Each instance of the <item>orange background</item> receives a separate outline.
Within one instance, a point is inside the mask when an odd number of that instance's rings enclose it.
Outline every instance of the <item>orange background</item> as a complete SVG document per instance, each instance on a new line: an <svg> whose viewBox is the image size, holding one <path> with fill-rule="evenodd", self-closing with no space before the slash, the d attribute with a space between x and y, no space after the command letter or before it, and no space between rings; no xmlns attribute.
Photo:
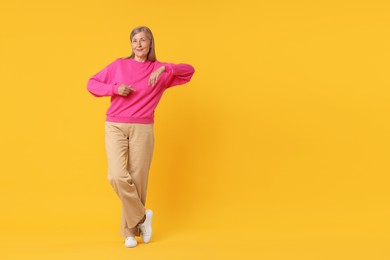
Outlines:
<svg viewBox="0 0 390 260"><path fill-rule="evenodd" d="M1 136L0 229L1 259L124 259L132 256L147 259L193 259L206 258L233 259L246 257L252 259L389 259L389 216L390 94L389 87L390 5L388 1L282 1L229 0L225 1L182 1L174 0L138 2L128 1L23 1L2 2L0 10L1 33L0 38L1 103L2 119ZM86 91L87 80L114 59L130 55L129 33L133 27L147 24L152 30L156 40L157 58L162 61L191 63L197 70L190 84L167 90L156 112L156 146L150 177L147 206L155 211L153 243L126 250L119 235L120 203L107 181L104 141L104 120L109 98L96 99Z"/></svg>

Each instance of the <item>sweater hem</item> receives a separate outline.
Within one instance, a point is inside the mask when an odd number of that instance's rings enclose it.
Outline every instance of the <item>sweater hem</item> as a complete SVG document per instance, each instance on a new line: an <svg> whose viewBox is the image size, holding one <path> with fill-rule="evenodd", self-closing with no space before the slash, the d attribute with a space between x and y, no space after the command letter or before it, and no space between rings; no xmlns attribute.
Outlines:
<svg viewBox="0 0 390 260"><path fill-rule="evenodd" d="M152 124L154 123L154 119L152 118L142 118L124 117L117 117L107 116L106 119L106 121L110 122L123 123L131 123L148 124Z"/></svg>

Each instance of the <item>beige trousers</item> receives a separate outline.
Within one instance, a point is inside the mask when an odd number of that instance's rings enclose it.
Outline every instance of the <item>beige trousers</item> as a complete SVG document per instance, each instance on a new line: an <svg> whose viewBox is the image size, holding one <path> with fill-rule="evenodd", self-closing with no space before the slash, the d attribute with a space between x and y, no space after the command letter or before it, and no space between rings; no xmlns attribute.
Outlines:
<svg viewBox="0 0 390 260"><path fill-rule="evenodd" d="M122 236L139 236L140 232L137 225L144 216L145 212L145 207L148 177L150 167L152 158L154 143L154 135L153 124L142 124L122 123L106 122L105 126L106 134L106 151L108 162L108 180L121 201L122 205L122 219L120 232Z"/></svg>

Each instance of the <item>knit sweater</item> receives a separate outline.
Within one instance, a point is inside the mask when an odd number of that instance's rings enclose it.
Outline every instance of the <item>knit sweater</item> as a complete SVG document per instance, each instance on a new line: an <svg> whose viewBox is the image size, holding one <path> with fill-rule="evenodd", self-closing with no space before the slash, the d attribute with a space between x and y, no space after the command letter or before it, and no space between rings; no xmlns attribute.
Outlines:
<svg viewBox="0 0 390 260"><path fill-rule="evenodd" d="M194 73L194 69L191 65L185 64L179 64L165 63L157 61L151 61L139 62L133 59L118 58L88 80L87 87L88 91L96 97L111 96L111 104L106 113L106 121L112 122L133 123L149 124L154 123L154 112L165 90L170 87L187 83L191 78ZM159 77L157 82L153 87L147 84L151 74L161 66L165 66L165 70ZM135 91L131 91L128 96L122 96L118 94L118 87L122 84L130 85Z"/></svg>

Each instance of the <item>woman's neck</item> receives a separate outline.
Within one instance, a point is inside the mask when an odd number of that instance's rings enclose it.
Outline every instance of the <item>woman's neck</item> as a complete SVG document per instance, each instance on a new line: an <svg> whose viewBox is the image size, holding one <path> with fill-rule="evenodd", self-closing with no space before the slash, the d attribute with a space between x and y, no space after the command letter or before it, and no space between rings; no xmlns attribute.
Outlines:
<svg viewBox="0 0 390 260"><path fill-rule="evenodd" d="M134 60L140 62L145 62L147 59L147 57L140 57L136 56L135 55Z"/></svg>

